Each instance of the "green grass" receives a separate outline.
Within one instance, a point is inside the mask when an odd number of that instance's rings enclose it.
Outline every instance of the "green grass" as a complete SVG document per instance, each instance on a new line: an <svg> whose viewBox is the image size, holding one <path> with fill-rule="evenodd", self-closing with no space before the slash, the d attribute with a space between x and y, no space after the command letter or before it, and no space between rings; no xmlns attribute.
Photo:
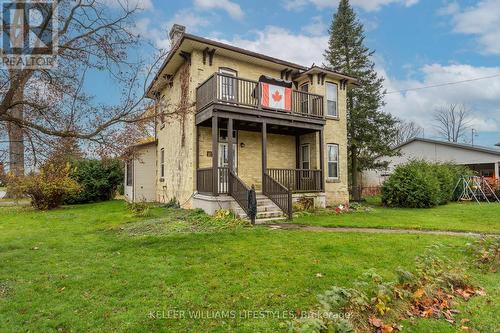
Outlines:
<svg viewBox="0 0 500 333"><path fill-rule="evenodd" d="M168 310L264 310L281 311L310 310L316 302L316 296L333 284L351 286L353 279L373 266L385 277L393 278L396 267L411 268L416 255L421 254L425 247L436 242L448 246L445 250L450 258L463 259L464 238L427 235L393 235L350 233L325 233L294 231L274 231L261 228L244 228L215 232L176 232L155 234L148 229L149 236L131 236L129 226L144 223L129 215L120 200L106 203L68 207L48 212L35 212L27 208L0 208L0 332L52 332L57 330L75 332L271 332L286 331L283 319L272 318L234 319L168 319ZM481 273L472 268L471 273L479 284L486 288L488 295L460 305L461 315L470 319L473 326L483 332L493 332L496 328L500 301L497 274ZM407 332L452 331L454 327L444 322L421 320L405 326ZM165 215L165 210L153 209L151 219L158 219ZM160 318L149 318L150 312L155 312ZM315 277L320 272L323 278Z"/></svg>
<svg viewBox="0 0 500 333"><path fill-rule="evenodd" d="M368 212L361 212L341 214L336 214L332 212L301 216L293 220L294 223L331 227L359 227L382 228L421 229L432 230L471 231L485 233L500 233L500 203L484 203L480 205L473 203L452 203L434 208L420 209L390 208L386 208L376 204L377 202L372 200L368 204L372 205L373 209Z"/></svg>

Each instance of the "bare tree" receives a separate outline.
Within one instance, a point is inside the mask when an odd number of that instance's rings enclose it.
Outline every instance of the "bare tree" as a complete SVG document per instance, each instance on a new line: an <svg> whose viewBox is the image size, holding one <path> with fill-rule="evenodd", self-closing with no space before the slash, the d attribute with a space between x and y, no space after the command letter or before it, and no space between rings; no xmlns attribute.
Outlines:
<svg viewBox="0 0 500 333"><path fill-rule="evenodd" d="M60 0L54 3L58 12L46 13L41 24L40 36L45 32L56 33L58 37L57 58L57 66L52 68L5 68L0 70L0 123L5 123L8 131L10 170L19 175L24 173L24 153L28 146L38 153L51 141L51 137L73 138L87 140L101 146L113 140L113 135L122 130L124 124L130 124L143 119L147 103L144 99L147 82L151 73L164 54L144 45L145 41L136 34L134 18L141 9L138 5L139 1L118 0ZM88 77L97 73L108 75L122 92L120 102L108 104L98 103L88 91ZM148 54L155 53L154 57L141 55L140 50L148 50ZM56 17L58 24L51 26L48 22Z"/></svg>
<svg viewBox="0 0 500 333"><path fill-rule="evenodd" d="M393 146L397 146L413 138L418 137L423 135L423 128L413 121L408 122L401 119L398 119L396 126L396 133L395 140Z"/></svg>
<svg viewBox="0 0 500 333"><path fill-rule="evenodd" d="M463 139L466 135L466 131L470 124L471 110L463 104L450 104L449 106L441 108L435 111L434 116L435 126L439 135L443 138L450 142L458 142L459 139Z"/></svg>

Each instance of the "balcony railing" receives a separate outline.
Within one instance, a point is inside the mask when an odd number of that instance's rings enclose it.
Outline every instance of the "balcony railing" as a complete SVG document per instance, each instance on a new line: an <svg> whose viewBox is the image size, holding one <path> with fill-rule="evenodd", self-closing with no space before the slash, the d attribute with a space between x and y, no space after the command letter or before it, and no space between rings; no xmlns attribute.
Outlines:
<svg viewBox="0 0 500 333"><path fill-rule="evenodd" d="M287 113L309 117L319 118L323 118L324 114L323 108L323 96L315 94L294 90L292 90L291 103L291 111L286 110L274 109L262 106L261 101L260 85L259 82L226 75L218 73L215 73L198 86L196 93L197 111L200 111L212 103L221 103L245 107L262 109L268 111L273 111Z"/></svg>

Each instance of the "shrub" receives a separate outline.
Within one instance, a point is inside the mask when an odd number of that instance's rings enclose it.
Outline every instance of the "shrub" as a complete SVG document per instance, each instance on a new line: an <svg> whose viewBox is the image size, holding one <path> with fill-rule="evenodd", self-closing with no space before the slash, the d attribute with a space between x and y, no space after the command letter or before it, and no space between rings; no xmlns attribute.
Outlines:
<svg viewBox="0 0 500 333"><path fill-rule="evenodd" d="M445 204L454 198L453 192L457 182L462 175L471 173L467 168L450 164L438 164L415 160L399 166L395 169L393 174L384 183L382 187L382 202L388 206L397 207L422 208L432 207L441 204Z"/></svg>
<svg viewBox="0 0 500 333"><path fill-rule="evenodd" d="M39 172L23 177L12 177L8 184L8 191L17 197L27 196L31 199L31 203L36 209L43 210L53 209L59 207L63 202L66 197L77 194L81 189L78 183L70 177L71 171L71 167L69 164L61 165L47 164L42 167Z"/></svg>
<svg viewBox="0 0 500 333"><path fill-rule="evenodd" d="M72 162L73 170L70 176L81 185L82 191L77 194L71 196L66 199L65 203L71 204L95 202L104 201L112 199L120 184L123 184L123 167L121 161L114 159L112 160L77 160Z"/></svg>
<svg viewBox="0 0 500 333"><path fill-rule="evenodd" d="M382 186L382 202L388 206L399 207L422 208L436 206L440 201L440 185L429 163L422 161L411 161L411 162L398 166L390 177L386 180Z"/></svg>
<svg viewBox="0 0 500 333"><path fill-rule="evenodd" d="M135 217L144 217L148 216L150 211L150 207L148 203L142 201L140 202L127 202L126 206L128 211L132 213Z"/></svg>

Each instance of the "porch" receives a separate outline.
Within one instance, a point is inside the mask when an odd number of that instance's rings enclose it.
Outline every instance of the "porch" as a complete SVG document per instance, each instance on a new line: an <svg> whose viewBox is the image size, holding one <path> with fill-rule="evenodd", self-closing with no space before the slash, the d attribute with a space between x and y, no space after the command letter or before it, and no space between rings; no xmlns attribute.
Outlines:
<svg viewBox="0 0 500 333"><path fill-rule="evenodd" d="M244 211L248 213L248 192L252 185L281 209L288 217L292 217L292 206L293 194L308 194L324 192L323 149L323 125L290 121L266 117L255 117L249 118L236 111L230 112L223 109L211 109L211 118L197 122L196 159L196 184L198 193L211 196L227 195L232 197Z"/></svg>

